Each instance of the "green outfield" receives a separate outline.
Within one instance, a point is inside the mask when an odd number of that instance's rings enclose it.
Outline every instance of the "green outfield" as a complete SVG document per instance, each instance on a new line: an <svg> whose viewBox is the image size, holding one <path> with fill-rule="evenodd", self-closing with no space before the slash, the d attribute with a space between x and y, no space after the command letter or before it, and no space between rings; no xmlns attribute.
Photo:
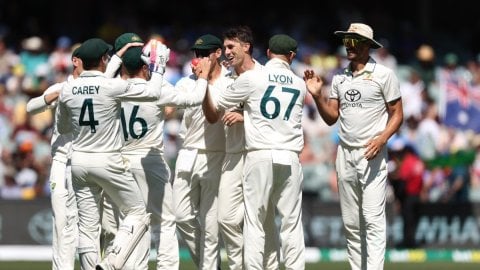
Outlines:
<svg viewBox="0 0 480 270"><path fill-rule="evenodd" d="M465 263L443 262L408 263L403 263L387 262L385 265L385 270L401 270L410 269L433 270L449 270L453 269L464 270L478 270L480 267L480 263ZM0 261L0 270L46 270L51 269L51 262L20 262ZM342 270L349 269L347 262L319 262L321 263L307 264L305 270L316 270L320 269L325 270ZM190 261L182 261L180 268L182 270L194 270L196 269ZM151 261L149 269L154 270L155 268L154 263ZM223 269L228 269L224 261ZM74 269L80 269L79 265Z"/></svg>

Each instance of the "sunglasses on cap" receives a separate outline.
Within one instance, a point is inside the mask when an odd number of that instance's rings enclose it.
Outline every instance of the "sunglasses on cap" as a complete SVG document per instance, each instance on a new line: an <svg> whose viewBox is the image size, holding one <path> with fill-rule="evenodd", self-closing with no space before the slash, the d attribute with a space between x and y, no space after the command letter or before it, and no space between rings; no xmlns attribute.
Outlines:
<svg viewBox="0 0 480 270"><path fill-rule="evenodd" d="M201 50L203 49L198 49L194 50L194 52L195 56L200 58L201 57L209 57L212 52L214 52L214 50L205 49Z"/></svg>
<svg viewBox="0 0 480 270"><path fill-rule="evenodd" d="M368 40L367 39L355 37L346 37L342 39L343 43L345 47L351 47L355 48L356 47L360 44L364 43Z"/></svg>

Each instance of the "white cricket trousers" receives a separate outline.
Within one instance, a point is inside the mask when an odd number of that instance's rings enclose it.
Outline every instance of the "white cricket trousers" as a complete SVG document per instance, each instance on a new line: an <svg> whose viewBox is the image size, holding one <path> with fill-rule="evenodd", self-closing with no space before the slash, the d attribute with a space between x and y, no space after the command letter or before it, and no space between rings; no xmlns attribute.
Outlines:
<svg viewBox="0 0 480 270"><path fill-rule="evenodd" d="M95 269L95 265L100 262L100 235L101 229L100 204L102 200L102 190L106 193L117 207L124 219L135 220L140 220L146 216L146 207L137 183L130 172L127 167L120 153L86 153L73 151L71 160L72 164L72 172L73 186L75 193L77 202L79 221L79 242L78 251L82 270L88 270ZM133 251L139 253L149 254L149 246L139 245L136 247L144 249ZM148 265L136 265L134 269L148 269ZM143 237L150 237L148 231Z"/></svg>
<svg viewBox="0 0 480 270"><path fill-rule="evenodd" d="M288 160L289 165L274 163L274 157L280 152L268 150L257 150L247 152L244 170L245 179L244 184L245 217L244 224L244 258L246 270L264 270L263 265L265 252L266 230L265 225L268 211L271 206L275 206L280 220L279 232L285 269L290 270L301 270L305 268L305 249L302 218L302 196L303 174L297 153L290 151L282 151L283 160Z"/></svg>
<svg viewBox="0 0 480 270"><path fill-rule="evenodd" d="M128 159L130 163L130 169L141 190L144 201L147 203L147 212L152 213L151 218L151 237L157 250L156 261L156 270L172 270L179 269L179 250L174 211L173 206L173 196L172 185L170 181L170 170L162 155L136 155L124 153L124 157Z"/></svg>
<svg viewBox="0 0 480 270"><path fill-rule="evenodd" d="M367 161L364 156L365 148L356 148L350 147L340 144L337 151L336 168L338 179L338 185L342 217L346 234L348 258L352 270L382 270L384 267L384 260L386 245L386 218L385 213L387 170L387 150L386 146L373 160Z"/></svg>
<svg viewBox="0 0 480 270"><path fill-rule="evenodd" d="M224 152L212 152L199 150L197 154L191 172L178 171L178 162L182 162L182 150L177 158L176 175L173 185L173 194L177 226L181 238L185 241L194 262L200 270L215 270L220 266L219 245L219 233L217 217L217 200L222 164L224 157Z"/></svg>
<svg viewBox="0 0 480 270"><path fill-rule="evenodd" d="M78 226L77 207L72 184L70 160L66 163L57 159L53 159L51 164L50 175L51 200L53 217L52 218L53 223L52 232L52 270L74 270L75 257L78 240Z"/></svg>
<svg viewBox="0 0 480 270"><path fill-rule="evenodd" d="M222 174L219 187L218 198L218 220L220 227L220 232L224 242L227 256L229 270L242 270L244 265L243 258L243 227L244 217L243 172L246 152L238 153L226 153L222 169ZM269 207L265 226L269 227L266 229L265 254L264 270L275 270L279 269L279 250L277 250L278 242L278 234L275 222L275 211L274 207Z"/></svg>

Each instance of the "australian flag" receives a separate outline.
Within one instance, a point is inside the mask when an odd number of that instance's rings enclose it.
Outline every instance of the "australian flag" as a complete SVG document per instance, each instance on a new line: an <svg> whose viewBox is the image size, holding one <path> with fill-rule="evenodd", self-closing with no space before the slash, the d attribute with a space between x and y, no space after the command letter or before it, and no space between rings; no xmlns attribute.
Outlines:
<svg viewBox="0 0 480 270"><path fill-rule="evenodd" d="M472 130L477 133L480 133L480 86L472 86L471 83L461 76L456 77L452 76L446 80L446 103L444 125L463 130Z"/></svg>

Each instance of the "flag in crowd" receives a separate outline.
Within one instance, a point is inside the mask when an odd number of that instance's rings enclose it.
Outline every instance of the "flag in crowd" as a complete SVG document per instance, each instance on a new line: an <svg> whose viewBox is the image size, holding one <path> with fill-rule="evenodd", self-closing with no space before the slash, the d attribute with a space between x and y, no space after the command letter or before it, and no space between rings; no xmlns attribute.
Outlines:
<svg viewBox="0 0 480 270"><path fill-rule="evenodd" d="M447 126L464 130L470 130L480 133L480 86L474 86L466 79L460 76L451 76L445 81L446 99L446 107L445 116L442 122Z"/></svg>

